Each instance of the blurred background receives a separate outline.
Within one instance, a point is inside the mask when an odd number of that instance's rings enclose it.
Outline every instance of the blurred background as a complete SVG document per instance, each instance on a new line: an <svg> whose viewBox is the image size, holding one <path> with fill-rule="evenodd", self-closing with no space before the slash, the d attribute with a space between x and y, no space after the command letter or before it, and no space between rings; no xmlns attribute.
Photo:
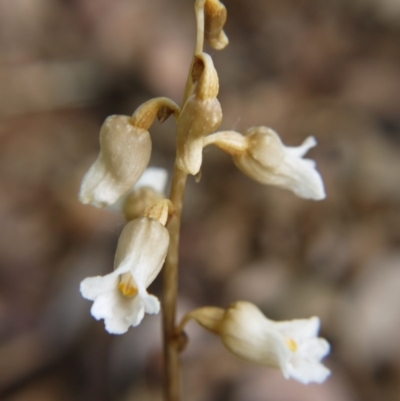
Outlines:
<svg viewBox="0 0 400 401"><path fill-rule="evenodd" d="M208 48L220 75L220 100L225 115L221 128L242 131L253 125L273 126L287 145L299 145L308 135L315 135L319 145L308 153L316 161L325 183L328 198L321 202L306 201L278 188L261 186L241 174L222 151L206 148L200 184L189 178L182 227L179 314L204 305L226 306L238 299L254 302L273 320L321 316L323 336L329 340L333 350L325 362L333 373L325 384L305 386L283 379L280 372L243 363L223 349L219 339L191 324L187 327L191 342L182 357L185 401L399 401L400 397L400 0L226 0L228 20L225 30L231 43L222 53ZM168 96L179 104L194 47L195 25L192 0L0 0L0 399L7 401L129 400L158 401L162 390L160 316L147 316L141 325L122 336L110 336L90 315L91 302L82 299L77 288L84 277L109 272L123 220L119 214L78 204L77 194L82 176L97 156L99 127L109 114L129 114L150 97ZM174 156L174 123L170 121L152 126L153 151L151 165L172 169ZM149 290L160 295L159 278Z"/></svg>

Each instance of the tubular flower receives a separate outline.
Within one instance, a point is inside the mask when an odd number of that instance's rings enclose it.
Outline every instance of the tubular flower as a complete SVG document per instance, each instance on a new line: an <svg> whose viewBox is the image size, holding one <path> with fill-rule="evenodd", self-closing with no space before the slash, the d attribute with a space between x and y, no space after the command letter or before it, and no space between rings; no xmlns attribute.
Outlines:
<svg viewBox="0 0 400 401"><path fill-rule="evenodd" d="M169 233L164 226L166 222L146 217L140 217L126 224L119 238L114 263L115 270L109 275L85 278L81 283L80 290L84 298L94 301L90 312L97 320L104 319L106 330L113 334L124 334L130 326L137 326L143 318L145 313L154 314L159 313L160 305L158 300L155 296L148 294L146 289L154 280L160 271L165 259L169 243Z"/></svg>
<svg viewBox="0 0 400 401"><path fill-rule="evenodd" d="M309 319L300 319L283 322L275 322L266 318L256 306L247 302L237 302L227 309L221 327L221 337L224 344L227 348L240 357L249 361L269 366L280 368L285 378L293 378L305 384L312 382L322 383L331 372L320 363L321 359L329 353L330 347L326 340L316 337L319 330L320 322L316 316Z"/></svg>
<svg viewBox="0 0 400 401"><path fill-rule="evenodd" d="M134 185L147 167L151 153L151 139L148 130L156 117L162 122L172 114L178 119L179 107L169 99L160 97L153 99L141 105L132 116L115 115L107 118L100 131L100 145L101 149L98 158L90 168L84 177L81 186L79 196L80 201L85 204L89 203L98 207L103 207L114 203Z"/></svg>
<svg viewBox="0 0 400 401"><path fill-rule="evenodd" d="M276 132L266 127L253 127L248 130L244 137L246 150L233 155L233 159L236 165L240 170L251 178L263 184L275 185L290 190L300 197L308 199L320 200L325 198L325 194L323 182L319 173L315 168L315 161L308 159L304 159L303 157L311 147L315 146L316 142L315 138L309 137L298 147L285 147Z"/></svg>
<svg viewBox="0 0 400 401"><path fill-rule="evenodd" d="M121 195L128 191L139 178L144 171L149 161L151 152L151 140L148 131L133 126L130 122L130 116L115 115L107 118L102 127L100 133L100 153L96 161L90 168L84 177L81 186L79 197L80 201L85 204L89 203L97 207L103 207L107 205L115 203Z"/></svg>
<svg viewBox="0 0 400 401"><path fill-rule="evenodd" d="M320 363L321 359L329 353L330 348L327 341L317 337L320 323L317 317L280 322L276 322L266 318L256 306L247 302L240 301L233 304L225 310L218 308L207 307L198 309L191 312L184 318L183 324L190 319L194 319L202 326L220 336L223 343L232 353L244 360L270 367L279 368L282 372L285 378L293 378L302 383L307 384L311 382L321 383L329 376L330 371Z"/></svg>

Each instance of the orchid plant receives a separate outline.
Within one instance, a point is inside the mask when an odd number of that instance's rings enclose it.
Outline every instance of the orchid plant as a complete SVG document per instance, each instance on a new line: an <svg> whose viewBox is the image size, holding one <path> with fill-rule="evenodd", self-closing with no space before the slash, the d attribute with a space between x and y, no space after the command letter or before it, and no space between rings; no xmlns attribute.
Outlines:
<svg viewBox="0 0 400 401"><path fill-rule="evenodd" d="M253 304L240 300L226 308L204 307L189 311L177 325L176 314L178 271L178 253L181 213L185 186L188 175L198 176L201 172L203 147L213 145L231 155L236 166L245 174L259 183L284 188L305 199L320 200L325 198L324 185L313 161L303 157L317 142L310 136L299 147L285 147L276 132L264 126L251 127L243 134L233 131L216 132L222 120L222 109L218 100L219 80L211 56L203 51L204 40L214 49L223 49L229 42L223 29L227 15L225 6L218 0L196 0L195 9L197 24L197 36L195 49L186 84L181 107L165 97L152 99L139 106L132 116L113 115L107 118L100 131L100 154L83 179L79 196L81 202L98 207L111 207L124 213L127 222L119 238L112 272L104 276L90 277L83 280L80 289L83 297L94 302L90 311L96 319L104 319L106 331L113 334L123 334L132 326L138 326L146 313L154 314L160 311L160 301L146 289L163 270L163 290L161 303L163 326L165 381L164 392L165 401L180 401L179 353L183 351L186 340L184 328L188 321L192 320L219 336L227 349L244 360L281 370L284 376L304 383L323 382L331 373L321 363L321 359L329 353L329 343L318 337L319 319L315 318L278 322L269 319ZM161 123L173 114L176 122L176 156L169 199L164 194L166 171L147 167L151 153L151 139L149 130L156 117Z"/></svg>

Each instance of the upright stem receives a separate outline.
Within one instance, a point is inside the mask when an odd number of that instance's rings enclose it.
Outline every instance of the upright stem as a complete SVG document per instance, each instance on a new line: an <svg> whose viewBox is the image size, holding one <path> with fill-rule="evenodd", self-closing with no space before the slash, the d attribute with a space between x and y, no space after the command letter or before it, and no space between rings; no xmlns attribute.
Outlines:
<svg viewBox="0 0 400 401"><path fill-rule="evenodd" d="M194 55L198 55L203 52L204 38L204 8L205 0L196 0L195 4L196 24L197 28L196 37L196 43L195 48ZM193 67L194 59L193 57L190 68L183 96L182 108L190 95L193 89L193 85L191 73Z"/></svg>
<svg viewBox="0 0 400 401"><path fill-rule="evenodd" d="M163 270L163 293L162 298L163 320L164 354L164 396L166 401L180 401L181 388L180 381L178 340L176 337L176 320L175 322L178 284L178 264L179 242L181 215L184 192L186 182L187 174L175 166L172 182L170 198L175 210L174 214L168 227L170 234L170 243L168 252Z"/></svg>
<svg viewBox="0 0 400 401"><path fill-rule="evenodd" d="M186 185L187 174L181 170L175 164L172 180L170 199L174 207L174 214L168 226L170 237L170 242L168 252L163 270L163 287L162 302L163 324L164 356L164 397L165 401L180 401L181 387L180 380L179 357L179 351L180 339L178 336L176 325L176 311L178 284L178 270L179 242L182 208L185 185ZM195 54L199 54L202 52L204 39L204 6L205 0L196 0L195 7L197 26L197 37L196 41ZM193 65L192 61L187 80L182 102L182 110L193 89L193 85L191 75Z"/></svg>

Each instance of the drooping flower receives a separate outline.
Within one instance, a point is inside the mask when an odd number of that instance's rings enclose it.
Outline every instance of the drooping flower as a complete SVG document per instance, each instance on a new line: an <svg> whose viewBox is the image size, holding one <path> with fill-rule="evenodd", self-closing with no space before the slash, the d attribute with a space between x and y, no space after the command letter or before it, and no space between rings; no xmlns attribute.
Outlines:
<svg viewBox="0 0 400 401"><path fill-rule="evenodd" d="M303 158L309 149L317 145L314 137L308 137L299 147L288 147L284 146L278 134L270 128L261 126L251 128L243 135L234 131L223 131L207 136L203 144L207 146L213 144L232 156L235 164L246 175L262 184L273 185L292 191L298 196L307 199L320 200L326 198L322 179L313 160Z"/></svg>
<svg viewBox="0 0 400 401"><path fill-rule="evenodd" d="M233 304L225 310L211 307L197 309L190 312L184 319L183 324L190 319L194 319L205 328L219 335L223 343L229 351L244 360L270 367L279 368L282 372L285 378L293 378L302 383L307 384L312 382L321 383L329 376L330 371L320 363L321 359L329 353L330 348L327 341L317 337L320 323L317 317L280 322L276 322L266 318L256 306L248 302L241 301Z"/></svg>
<svg viewBox="0 0 400 401"><path fill-rule="evenodd" d="M112 204L136 182L144 171L149 161L151 152L151 140L148 131L134 126L130 123L130 117L113 115L107 118L102 127L100 133L100 143L101 149L98 158L90 168L84 177L81 186L79 197L80 201L85 204L89 203L97 207L103 207L107 205Z"/></svg>
<svg viewBox="0 0 400 401"><path fill-rule="evenodd" d="M320 200L325 198L324 186L320 175L315 168L315 161L308 159L304 159L303 157L311 147L315 147L316 143L315 138L309 137L298 147L288 147L284 146L277 133L271 129L264 127L255 127L250 129L245 133L245 138L247 142L247 150L240 154L233 156L234 161L236 165L240 170L253 179L264 184L275 185L290 190L300 197L308 199Z"/></svg>
<svg viewBox="0 0 400 401"><path fill-rule="evenodd" d="M108 206L114 203L136 183L147 167L151 153L151 139L148 130L156 117L162 122L172 113L177 119L180 111L178 106L169 99L161 97L149 100L136 109L132 116L116 115L108 117L105 121L100 132L100 152L97 159L85 175L82 181L79 196L80 201L85 204L89 203L98 207Z"/></svg>
<svg viewBox="0 0 400 401"><path fill-rule="evenodd" d="M109 275L85 278L81 283L80 290L84 298L94 301L91 312L97 320L104 319L106 330L113 334L124 334L130 326L137 326L141 321L145 313L154 314L159 313L160 305L158 299L154 296L149 294L146 289L154 280L160 271L165 259L169 243L169 234L165 226L165 221L161 222L156 219L145 217L140 217L126 224L119 238L114 263L115 270Z"/></svg>
<svg viewBox="0 0 400 401"><path fill-rule="evenodd" d="M320 383L326 379L330 371L320 363L321 359L328 354L330 347L326 340L316 337L318 333L320 324L319 320L316 316L309 319L301 319L283 322L276 322L266 318L256 306L247 302L237 302L227 309L221 328L221 338L226 347L242 358L260 364L275 367L279 367L286 378L291 377L303 383L316 382Z"/></svg>

